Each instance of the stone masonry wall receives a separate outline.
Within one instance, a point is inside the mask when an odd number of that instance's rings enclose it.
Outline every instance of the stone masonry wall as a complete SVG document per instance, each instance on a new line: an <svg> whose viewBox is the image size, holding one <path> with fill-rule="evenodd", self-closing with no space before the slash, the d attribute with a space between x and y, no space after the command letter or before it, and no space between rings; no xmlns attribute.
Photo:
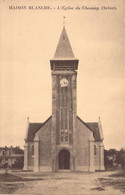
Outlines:
<svg viewBox="0 0 125 195"><path fill-rule="evenodd" d="M51 166L51 119L49 119L41 129L37 132L40 140L39 145L39 165L42 166Z"/></svg>
<svg viewBox="0 0 125 195"><path fill-rule="evenodd" d="M32 154L32 150L33 142L29 142L28 145L28 166L33 166L34 164L34 155Z"/></svg>
<svg viewBox="0 0 125 195"><path fill-rule="evenodd" d="M93 134L78 118L77 121L77 166L78 168L76 169L79 169L80 166L84 166L83 170L84 169L86 169L87 172L89 165L89 155L90 157L89 152L90 154L89 149L89 142L90 136L94 135Z"/></svg>

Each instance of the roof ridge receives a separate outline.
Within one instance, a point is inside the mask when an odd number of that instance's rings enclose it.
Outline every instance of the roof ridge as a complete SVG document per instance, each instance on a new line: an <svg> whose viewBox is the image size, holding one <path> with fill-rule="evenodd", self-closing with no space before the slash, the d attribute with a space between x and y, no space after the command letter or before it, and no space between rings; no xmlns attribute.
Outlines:
<svg viewBox="0 0 125 195"><path fill-rule="evenodd" d="M93 132L93 130L85 123L87 122L85 122L78 116L76 117L86 126Z"/></svg>
<svg viewBox="0 0 125 195"><path fill-rule="evenodd" d="M99 129L99 125L98 122L88 122L88 123L83 121L78 115L77 117L89 130L93 132L93 136L96 142L97 141L102 141L100 135Z"/></svg>
<svg viewBox="0 0 125 195"><path fill-rule="evenodd" d="M52 115L47 119L46 120L46 121L41 124L41 126L37 129L35 133L48 122L48 121L52 116Z"/></svg>
<svg viewBox="0 0 125 195"><path fill-rule="evenodd" d="M35 134L43 125L47 123L47 121L52 117L50 116L45 122L41 123L29 123L28 131L26 139L26 141L30 141L34 139L33 136L34 138Z"/></svg>

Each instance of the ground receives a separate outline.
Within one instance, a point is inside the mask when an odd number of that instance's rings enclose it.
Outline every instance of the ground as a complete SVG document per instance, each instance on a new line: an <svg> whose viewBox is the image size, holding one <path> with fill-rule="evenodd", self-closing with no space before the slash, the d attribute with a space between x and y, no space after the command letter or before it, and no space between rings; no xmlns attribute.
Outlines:
<svg viewBox="0 0 125 195"><path fill-rule="evenodd" d="M64 194L73 195L121 195L125 194L125 171L106 172L86 173L46 173L44 174L40 173L24 172L14 171L16 172L2 173L0 175L0 194L27 194L56 195L66 195Z"/></svg>

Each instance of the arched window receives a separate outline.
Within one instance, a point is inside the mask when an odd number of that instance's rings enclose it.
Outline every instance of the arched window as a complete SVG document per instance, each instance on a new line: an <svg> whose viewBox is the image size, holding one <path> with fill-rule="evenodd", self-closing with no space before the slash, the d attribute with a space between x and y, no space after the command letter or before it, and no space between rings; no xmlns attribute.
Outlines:
<svg viewBox="0 0 125 195"><path fill-rule="evenodd" d="M98 154L97 153L97 147L95 143L94 145L94 155Z"/></svg>

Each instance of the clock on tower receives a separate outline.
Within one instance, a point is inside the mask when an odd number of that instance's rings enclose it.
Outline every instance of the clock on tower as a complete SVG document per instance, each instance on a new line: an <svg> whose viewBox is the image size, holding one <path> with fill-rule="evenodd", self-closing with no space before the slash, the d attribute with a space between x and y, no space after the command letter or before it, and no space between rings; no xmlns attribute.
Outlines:
<svg viewBox="0 0 125 195"><path fill-rule="evenodd" d="M68 80L65 78L64 78L60 80L60 83L61 87L66 87L68 84Z"/></svg>

